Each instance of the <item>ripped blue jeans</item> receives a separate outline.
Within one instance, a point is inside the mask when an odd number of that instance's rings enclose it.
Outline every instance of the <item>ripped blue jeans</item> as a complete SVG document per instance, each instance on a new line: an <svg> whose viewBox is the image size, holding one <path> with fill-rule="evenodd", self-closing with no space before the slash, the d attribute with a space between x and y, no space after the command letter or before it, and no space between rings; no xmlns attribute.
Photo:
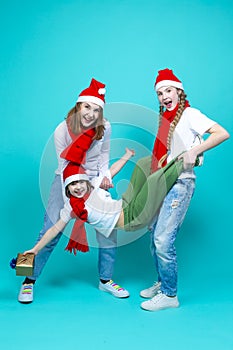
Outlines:
<svg viewBox="0 0 233 350"><path fill-rule="evenodd" d="M177 293L177 260L175 242L178 232L184 219L195 189L195 179L189 178L184 179L178 179L175 184L168 193L165 198L159 212L155 218L154 222L150 228L151 234L151 251L152 255L158 275L158 279L161 283L161 292L169 296L175 296Z"/></svg>

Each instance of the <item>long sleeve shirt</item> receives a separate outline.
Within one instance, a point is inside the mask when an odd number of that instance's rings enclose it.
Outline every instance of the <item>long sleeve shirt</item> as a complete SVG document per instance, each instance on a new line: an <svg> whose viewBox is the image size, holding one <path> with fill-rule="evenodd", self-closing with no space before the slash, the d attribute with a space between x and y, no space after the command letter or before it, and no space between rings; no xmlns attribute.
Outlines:
<svg viewBox="0 0 233 350"><path fill-rule="evenodd" d="M106 120L104 120L105 124L105 130L104 135L101 140L94 140L90 148L87 152L86 157L86 161L83 165L86 171L86 173L89 177L94 187L98 187L101 183L104 176L108 177L111 181L111 177L109 169L110 138L111 134L111 127L110 123ZM72 140L70 135L68 129L66 121L61 122L55 130L54 135L54 139L56 151L58 162L58 167L54 173L61 175L63 171L67 164L67 160L60 158L61 152L68 146L71 144Z"/></svg>

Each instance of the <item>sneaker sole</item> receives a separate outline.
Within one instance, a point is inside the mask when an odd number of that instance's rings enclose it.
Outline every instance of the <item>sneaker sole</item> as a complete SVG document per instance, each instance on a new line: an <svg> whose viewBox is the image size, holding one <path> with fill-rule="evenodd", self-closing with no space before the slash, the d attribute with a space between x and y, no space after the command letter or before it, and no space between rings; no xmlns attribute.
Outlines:
<svg viewBox="0 0 233 350"><path fill-rule="evenodd" d="M33 300L29 301L22 301L18 300L19 303L25 304L29 304L33 302Z"/></svg>
<svg viewBox="0 0 233 350"><path fill-rule="evenodd" d="M150 312L162 310L167 309L174 308L178 308L179 306L179 304L176 305L166 306L158 308L152 309L144 308L141 304L141 308L146 311L150 311Z"/></svg>
<svg viewBox="0 0 233 350"><path fill-rule="evenodd" d="M119 294L109 291L105 289L101 286L99 286L99 290L110 294L117 298L122 298L120 299L125 298L127 298L131 295L128 294L124 296L119 296Z"/></svg>

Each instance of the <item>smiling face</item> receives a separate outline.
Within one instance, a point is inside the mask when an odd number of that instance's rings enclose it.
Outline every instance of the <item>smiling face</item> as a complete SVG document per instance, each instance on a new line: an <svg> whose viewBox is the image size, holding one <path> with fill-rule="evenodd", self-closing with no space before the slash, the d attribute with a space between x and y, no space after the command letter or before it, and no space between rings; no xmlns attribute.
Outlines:
<svg viewBox="0 0 233 350"><path fill-rule="evenodd" d="M80 121L82 128L86 129L91 127L95 125L97 121L100 116L101 111L102 111L101 107L96 104L89 102L84 102L81 104L80 113Z"/></svg>
<svg viewBox="0 0 233 350"><path fill-rule="evenodd" d="M157 92L158 99L160 103L161 106L166 108L167 110L171 111L175 108L179 101L179 96L181 92L182 91L172 86L168 86L166 87L161 87Z"/></svg>
<svg viewBox="0 0 233 350"><path fill-rule="evenodd" d="M75 181L71 182L68 186L69 194L77 198L81 198L88 192L88 188L87 181L83 180L79 180L81 181Z"/></svg>

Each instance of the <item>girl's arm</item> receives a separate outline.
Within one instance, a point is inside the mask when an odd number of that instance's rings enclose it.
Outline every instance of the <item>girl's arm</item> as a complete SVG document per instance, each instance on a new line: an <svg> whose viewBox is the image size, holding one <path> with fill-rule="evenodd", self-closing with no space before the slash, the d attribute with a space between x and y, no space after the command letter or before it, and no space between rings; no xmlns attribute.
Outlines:
<svg viewBox="0 0 233 350"><path fill-rule="evenodd" d="M218 145L229 138L230 136L228 132L221 126L219 124L215 124L206 132L210 134L208 138L202 143L192 148L188 151L184 153L179 158L183 158L183 162L184 168L186 170L191 168L195 165L196 159L198 155Z"/></svg>
<svg viewBox="0 0 233 350"><path fill-rule="evenodd" d="M135 155L135 151L131 149L126 148L125 150L126 152L119 160L112 164L112 166L110 168L110 172L112 177L114 177L122 168L127 162L129 159Z"/></svg>
<svg viewBox="0 0 233 350"><path fill-rule="evenodd" d="M33 253L36 255L37 255L39 251L43 248L54 238L58 235L58 233L63 231L67 223L66 223L61 219L59 219L56 224L46 231L46 232L38 243L31 249L24 252L23 255L27 254L28 253Z"/></svg>
<svg viewBox="0 0 233 350"><path fill-rule="evenodd" d="M102 175L108 177L109 175L109 166L110 148L111 129L111 126L109 122L107 120L105 124L105 128L102 145L100 152L99 159L99 168L101 172Z"/></svg>
<svg viewBox="0 0 233 350"><path fill-rule="evenodd" d="M98 177L96 183L100 182L97 186L101 188L106 190L113 187L113 185L111 181L111 175L109 169L109 165L110 147L111 127L110 123L107 120L105 124L105 129L102 146L100 151L99 160L99 167L100 171L99 180Z"/></svg>

